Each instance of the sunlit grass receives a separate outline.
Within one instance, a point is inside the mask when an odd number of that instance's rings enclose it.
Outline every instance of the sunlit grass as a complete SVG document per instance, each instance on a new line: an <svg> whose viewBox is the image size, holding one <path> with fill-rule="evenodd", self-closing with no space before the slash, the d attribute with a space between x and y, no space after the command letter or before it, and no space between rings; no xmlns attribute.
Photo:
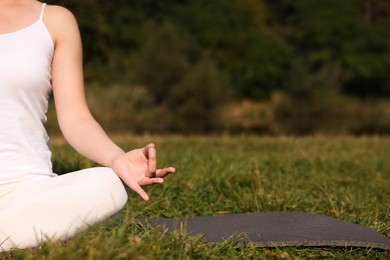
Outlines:
<svg viewBox="0 0 390 260"><path fill-rule="evenodd" d="M219 244L208 244L200 237L187 237L177 233L166 234L149 227L130 224L132 218L193 216L265 211L301 211L323 214L367 226L389 237L390 231L390 137L336 137L332 138L320 137L295 138L289 137L195 137L159 137L147 136L139 137L122 135L112 137L125 149L132 149L153 141L157 145L159 166L175 165L177 169L176 173L168 177L164 185L145 188L151 196L151 201L143 202L135 193L130 192L128 204L123 211L114 218L106 222L92 227L66 242L52 242L44 244L39 248L23 251L14 251L2 255L19 259L188 259L192 258L209 259L278 258L342 258L353 259L365 257L387 259L390 253L379 250L359 248L303 247L259 248L249 245L244 248L238 248L231 239ZM60 173L95 165L76 154L59 139L53 139L52 144L55 170Z"/></svg>

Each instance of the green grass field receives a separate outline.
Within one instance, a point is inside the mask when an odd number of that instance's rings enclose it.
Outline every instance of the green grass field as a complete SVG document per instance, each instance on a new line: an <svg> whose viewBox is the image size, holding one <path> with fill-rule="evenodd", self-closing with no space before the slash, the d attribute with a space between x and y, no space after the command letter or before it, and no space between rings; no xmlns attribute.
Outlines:
<svg viewBox="0 0 390 260"><path fill-rule="evenodd" d="M107 222L92 227L66 242L51 242L43 244L40 248L24 251L13 251L0 256L18 259L248 259L258 259L281 258L286 259L309 258L335 258L346 259L373 258L386 259L390 258L390 252L366 248L303 247L259 248L249 245L245 248L238 248L231 239L219 244L208 244L200 237L189 237L179 233L165 234L151 228L128 224L133 217L168 217L210 215L233 213L270 211L301 211L323 214L367 226L390 238L390 137L307 137L303 138L279 137L146 137L118 136L113 138L125 149L132 149L153 141L157 146L159 166L175 165L177 169L176 173L168 177L164 185L145 188L151 196L150 202L144 202L134 192L130 193L128 204L122 212ZM60 173L94 165L82 158L56 138L52 143L54 166L56 171Z"/></svg>

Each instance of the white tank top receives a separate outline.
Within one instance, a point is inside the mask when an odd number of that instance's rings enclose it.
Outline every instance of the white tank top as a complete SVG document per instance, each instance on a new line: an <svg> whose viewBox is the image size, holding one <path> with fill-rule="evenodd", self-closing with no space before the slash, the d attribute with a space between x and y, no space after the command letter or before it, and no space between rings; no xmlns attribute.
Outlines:
<svg viewBox="0 0 390 260"><path fill-rule="evenodd" d="M42 19L44 12L45 4L43 4L39 19L31 25L17 31L0 35L0 185L9 184L42 176L56 176L52 173L51 156L48 143L49 139L44 127L51 88L51 65L54 49L53 41Z"/></svg>

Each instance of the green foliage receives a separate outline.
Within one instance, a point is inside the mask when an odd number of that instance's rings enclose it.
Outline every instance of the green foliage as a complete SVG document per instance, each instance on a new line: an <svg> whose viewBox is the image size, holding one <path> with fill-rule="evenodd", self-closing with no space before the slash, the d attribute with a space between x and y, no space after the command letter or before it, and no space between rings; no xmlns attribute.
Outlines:
<svg viewBox="0 0 390 260"><path fill-rule="evenodd" d="M214 111L219 110L229 102L254 101L269 102L275 92L282 92L308 110L322 97L334 96L337 102L346 95L356 97L364 101L385 99L390 97L390 21L390 5L387 0L330 0L324 1L302 0L212 0L174 0L98 1L52 0L47 3L58 3L72 10L78 19L84 43L85 74L87 84L104 86L108 89L117 86L128 88L140 86L145 89L152 100L150 105L161 122L150 127L149 132L161 132L206 133L218 131L220 126L215 123ZM117 104L118 109L128 106Z"/></svg>
<svg viewBox="0 0 390 260"><path fill-rule="evenodd" d="M154 102L154 98L146 88L142 86L133 86L114 85L109 88L110 89L99 86L94 86L87 88L87 100L90 107L97 120L102 124L107 131L119 131L122 129L130 129L134 133L142 133L150 129L158 129L156 125L156 119L160 116L156 112L158 109Z"/></svg>
<svg viewBox="0 0 390 260"><path fill-rule="evenodd" d="M276 36L260 26L257 17L249 7L232 0L218 0L216 1L192 1L191 5L176 7L173 12L172 17L183 30L190 32L193 37L208 54L215 59L220 66L226 73L230 75L235 93L238 97L265 98L270 94L270 90L278 88L282 74L284 63L284 53L283 45ZM256 11L261 12L260 15L264 14L265 10L258 7Z"/></svg>
<svg viewBox="0 0 390 260"><path fill-rule="evenodd" d="M138 74L137 66L143 67L142 71L149 70L152 74L161 61L173 54L172 58L169 62L171 69L179 68L183 69L183 58L178 57L173 53L180 54L183 47L190 51L188 59L184 57L187 62L194 63L205 53L213 60L224 73L230 75L236 95L247 97L260 98L266 98L271 90L279 86L284 64L284 53L281 41L271 31L266 32L265 25L261 22L266 11L265 6L244 1L239 3L233 0L203 1L122 1L98 3L92 0L78 3L74 1L49 1L49 3L59 3L71 9L75 14L79 21L85 48L86 76L87 81L96 81L107 84L111 81L122 82L144 79L140 84L148 85L147 81L153 80L162 81L164 89L175 83L177 77L185 76L182 70L177 71L177 76L160 79L158 74L146 77ZM132 60L132 56L156 61L156 65L147 61ZM163 90L157 87L157 101Z"/></svg>
<svg viewBox="0 0 390 260"><path fill-rule="evenodd" d="M223 73L218 67L213 60L204 56L198 57L199 49L190 44L190 39L169 21L165 21L160 24L154 23L145 25L145 41L140 51L132 57L132 78L136 84L145 84L153 95L155 101L163 110L165 114L160 114L159 119L160 129L171 132L192 132L203 133L213 130L213 112L217 108L226 100L230 90L230 86L228 76Z"/></svg>
<svg viewBox="0 0 390 260"><path fill-rule="evenodd" d="M278 4L268 1L273 10L275 27L282 25L284 29L279 31L294 49L294 53L300 60L303 55L311 68L311 72L315 73L325 67L338 68L340 73L328 79L332 82L341 79L339 88L343 92L364 98L368 96L390 96L390 79L389 75L390 69L390 42L386 39L390 38L390 32L385 24L385 18L379 18L374 22L366 20L363 12L369 12L354 0L340 1L336 0L324 1L313 1L307 0L289 1L285 0ZM311 89L333 87L312 85ZM386 1L374 1L383 4ZM293 57L291 64L296 63ZM294 69L288 73L294 73Z"/></svg>
<svg viewBox="0 0 390 260"><path fill-rule="evenodd" d="M215 117L216 117L216 112L220 105L224 103L229 98L230 90L229 78L219 70L217 66L212 60L207 57L203 57L196 63L186 75L184 79L176 85L168 97L167 102L168 108L172 111L176 111L174 119L171 123L171 130L175 132L187 132L190 128L192 133L197 133L210 132L217 128Z"/></svg>
<svg viewBox="0 0 390 260"><path fill-rule="evenodd" d="M158 148L159 166L176 165L177 172L169 176L163 186L146 187L152 198L149 202L142 201L134 192L130 192L128 204L122 212L108 222L95 225L66 242L48 242L37 248L24 251L13 251L0 256L18 259L208 259L317 258L362 259L366 258L389 259L389 252L367 248L298 247L258 248L250 244L240 249L231 239L221 243L213 244L206 243L201 237L192 237L182 233L164 233L148 227L130 224L131 218L192 216L201 215L217 215L233 213L277 211L300 211L322 214L369 227L389 237L390 233L389 205L390 201L390 162L387 157L390 152L390 139L377 137L363 138L341 137L335 138L313 137L302 138L236 137L194 137L190 138L170 137L140 137L118 136L114 138L123 148L128 149L139 147L153 140ZM57 140L53 140L53 156L56 162L68 166L70 171L82 165L86 166L89 162L83 159L79 160L72 151Z"/></svg>
<svg viewBox="0 0 390 260"><path fill-rule="evenodd" d="M180 34L174 24L168 21L165 21L161 24L153 22L153 23L145 25L144 32L145 37L144 42L140 50L133 57L132 73L136 84L145 84L152 92L156 99L157 103L160 103L170 96L172 89L188 72L191 67L191 48L188 43L180 37Z"/></svg>
<svg viewBox="0 0 390 260"><path fill-rule="evenodd" d="M333 65L325 65L320 68L313 68L312 63L303 57L299 58L297 57L292 62L288 73L285 80L286 84L285 89L289 96L297 101L305 103L323 98L327 96L340 94L340 69L337 67L329 67Z"/></svg>
<svg viewBox="0 0 390 260"><path fill-rule="evenodd" d="M219 112L219 123L223 128L225 132L233 134L242 133L282 135L315 135L319 134L323 135L332 136L342 134L361 135L374 134L387 135L390 131L390 123L388 119L390 115L390 107L389 99L377 100L362 100L348 96L340 95L330 90L318 89L314 93L304 91L305 89L294 90L297 96L286 95L284 92L275 92L269 101L247 101L226 104ZM323 75L313 75L313 80L321 79Z"/></svg>

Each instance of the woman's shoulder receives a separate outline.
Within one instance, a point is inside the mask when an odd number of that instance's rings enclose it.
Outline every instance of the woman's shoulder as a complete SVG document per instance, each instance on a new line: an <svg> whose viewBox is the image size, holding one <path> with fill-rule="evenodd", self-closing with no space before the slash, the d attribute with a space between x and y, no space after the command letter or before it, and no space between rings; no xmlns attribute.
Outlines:
<svg viewBox="0 0 390 260"><path fill-rule="evenodd" d="M52 16L56 16L59 18L65 19L68 18L74 18L74 16L71 11L66 8L62 6L56 5L51 5L47 4L45 8L45 15Z"/></svg>
<svg viewBox="0 0 390 260"><path fill-rule="evenodd" d="M75 17L71 11L64 7L56 5L46 5L43 18L46 26L54 39L59 38L63 35L65 35L71 31L78 30L77 22Z"/></svg>
<svg viewBox="0 0 390 260"><path fill-rule="evenodd" d="M50 22L57 23L66 23L61 25L63 25L63 26L70 22L76 22L76 21L75 17L71 11L64 7L56 5L47 5L45 8L44 18Z"/></svg>

